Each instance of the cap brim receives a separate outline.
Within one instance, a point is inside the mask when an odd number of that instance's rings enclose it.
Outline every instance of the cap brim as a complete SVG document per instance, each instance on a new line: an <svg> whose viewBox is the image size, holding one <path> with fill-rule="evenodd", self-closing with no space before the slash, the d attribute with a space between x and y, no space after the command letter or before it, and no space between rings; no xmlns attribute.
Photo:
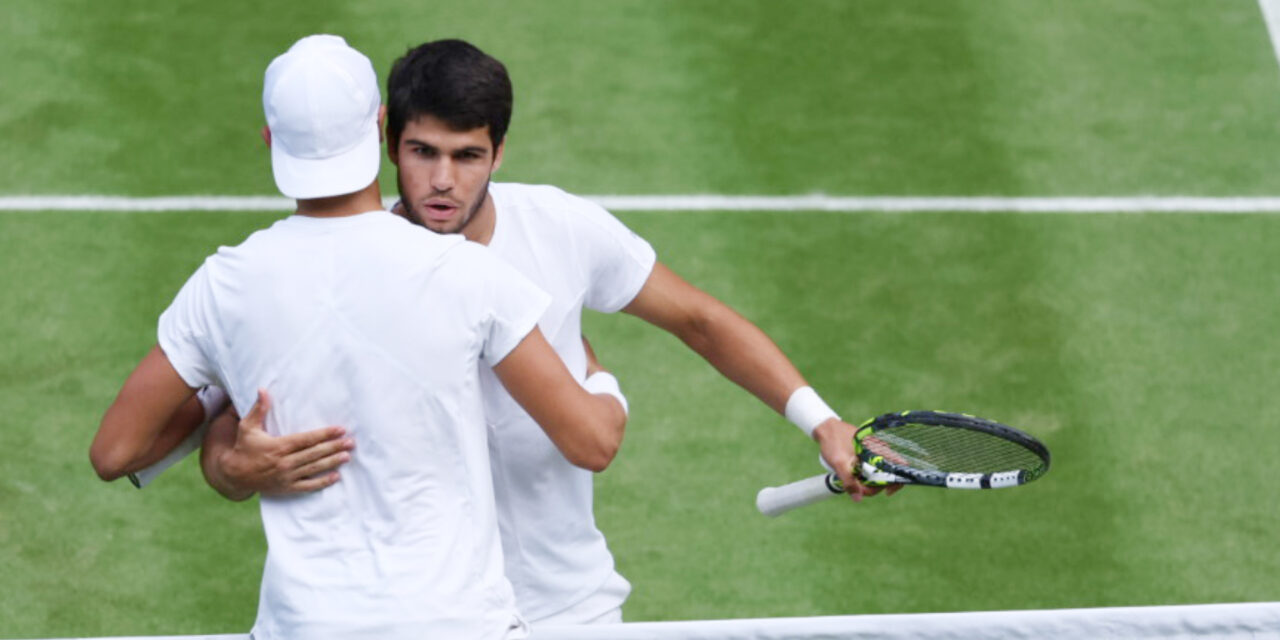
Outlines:
<svg viewBox="0 0 1280 640"><path fill-rule="evenodd" d="M376 180L379 171L381 158L381 143L376 119L360 142L351 149L339 155L321 159L301 158L289 155L281 145L273 144L271 153L273 173L277 187L287 197L298 199L311 199L345 195L363 189Z"/></svg>

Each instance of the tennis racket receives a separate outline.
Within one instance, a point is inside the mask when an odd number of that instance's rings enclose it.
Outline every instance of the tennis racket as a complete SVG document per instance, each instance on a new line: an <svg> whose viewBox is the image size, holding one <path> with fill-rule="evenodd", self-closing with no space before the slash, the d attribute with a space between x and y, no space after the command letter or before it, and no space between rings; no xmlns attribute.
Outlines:
<svg viewBox="0 0 1280 640"><path fill-rule="evenodd" d="M860 463L858 471L862 482L870 486L881 486L894 483L923 485L952 489L990 489L1012 487L1028 483L1044 475L1050 467L1050 454L1047 448L1032 436L1010 426L970 415L932 411L908 411L881 415L862 424L855 433L854 444ZM782 486L762 489L757 496L757 509L770 517L843 493L843 487L835 472L812 477Z"/></svg>

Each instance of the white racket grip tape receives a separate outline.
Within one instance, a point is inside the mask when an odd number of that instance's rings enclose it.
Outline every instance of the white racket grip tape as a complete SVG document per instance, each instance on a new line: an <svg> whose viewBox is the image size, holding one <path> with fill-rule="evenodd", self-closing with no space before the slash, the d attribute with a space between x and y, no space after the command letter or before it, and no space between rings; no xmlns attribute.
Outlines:
<svg viewBox="0 0 1280 640"><path fill-rule="evenodd" d="M140 489L146 486L155 478L172 466L193 452L200 448L210 423L206 422L190 434L174 449L162 459L143 469L127 475L136 488Z"/></svg>
<svg viewBox="0 0 1280 640"><path fill-rule="evenodd" d="M837 477L833 472L829 474L818 475L781 486L764 488L758 493L756 503L758 510L766 516L774 517L800 507L824 500L843 493Z"/></svg>

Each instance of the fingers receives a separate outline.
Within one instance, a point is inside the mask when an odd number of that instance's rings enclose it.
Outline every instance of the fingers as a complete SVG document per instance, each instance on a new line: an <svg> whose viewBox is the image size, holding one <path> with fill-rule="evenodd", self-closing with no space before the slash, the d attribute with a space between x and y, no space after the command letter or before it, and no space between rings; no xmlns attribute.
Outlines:
<svg viewBox="0 0 1280 640"><path fill-rule="evenodd" d="M277 464L279 471L273 487L265 493L284 494L310 492L330 486L341 478L335 470L350 461L354 443L353 439L340 437L346 431L338 427L329 427L294 435L307 437L295 440L313 442L304 448L284 456Z"/></svg>
<svg viewBox="0 0 1280 640"><path fill-rule="evenodd" d="M848 491L854 502L860 502L864 498L876 496L882 493L887 497L896 494L904 485L896 483L884 485L868 485L858 481L856 490Z"/></svg>
<svg viewBox="0 0 1280 640"><path fill-rule="evenodd" d="M337 481L338 473L327 473L333 471L350 460L350 452L340 451L303 465L297 468L292 481L287 484L285 488L307 485L311 481L324 474L321 479L330 480L329 484Z"/></svg>
<svg viewBox="0 0 1280 640"><path fill-rule="evenodd" d="M271 402L269 395L265 389L259 389L256 401L249 413L243 416L239 424L242 429L249 429L265 431L265 418L270 408Z"/></svg>
<svg viewBox="0 0 1280 640"><path fill-rule="evenodd" d="M279 437L279 441L286 452L291 454L303 451L327 442L339 441L346 433L345 429L339 426L331 426L313 430Z"/></svg>
<svg viewBox="0 0 1280 640"><path fill-rule="evenodd" d="M857 475L852 472L853 467L851 462L850 464L832 465L846 492L858 502L861 498L861 494L864 489Z"/></svg>
<svg viewBox="0 0 1280 640"><path fill-rule="evenodd" d="M855 479L852 485L846 485L846 491L854 502L861 502L864 498L873 496L880 492L879 487L870 486L863 484L860 479Z"/></svg>
<svg viewBox="0 0 1280 640"><path fill-rule="evenodd" d="M311 492L331 486L340 480L340 474L335 470L351 460L350 443L339 440L326 442L305 451L300 455L311 456L307 459L296 458L297 454L281 460L272 480L260 490L268 495L279 495Z"/></svg>
<svg viewBox="0 0 1280 640"><path fill-rule="evenodd" d="M351 451L354 447L354 440L339 437L322 440L301 450L295 451L284 457L283 464L287 467L300 470L305 466L334 455ZM295 475L312 475L318 471L312 471ZM319 431L328 431L324 429Z"/></svg>
<svg viewBox="0 0 1280 640"><path fill-rule="evenodd" d="M886 497L891 496L898 492L904 485L899 483L868 482L864 480L862 474L854 474L856 479L853 485L846 484L846 490L854 502L861 502L862 498L872 497L883 493ZM862 468L861 461L855 458L854 464Z"/></svg>
<svg viewBox="0 0 1280 640"><path fill-rule="evenodd" d="M340 479L338 472L332 472L321 475L305 478L296 481L290 484L278 491L266 492L270 494L279 494L302 493L316 491L330 486L336 483Z"/></svg>

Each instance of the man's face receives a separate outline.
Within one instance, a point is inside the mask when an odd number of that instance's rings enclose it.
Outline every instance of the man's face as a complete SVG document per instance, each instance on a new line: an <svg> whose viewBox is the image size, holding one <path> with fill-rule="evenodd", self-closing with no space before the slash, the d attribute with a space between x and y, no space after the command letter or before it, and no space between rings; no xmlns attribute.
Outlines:
<svg viewBox="0 0 1280 640"><path fill-rule="evenodd" d="M491 226L492 205L486 197L490 176L501 164L502 144L495 150L489 137L488 126L459 132L452 130L443 121L428 115L407 122L396 147L389 150L391 161L398 166L398 181L401 199L409 216L437 233L460 233L476 222Z"/></svg>

